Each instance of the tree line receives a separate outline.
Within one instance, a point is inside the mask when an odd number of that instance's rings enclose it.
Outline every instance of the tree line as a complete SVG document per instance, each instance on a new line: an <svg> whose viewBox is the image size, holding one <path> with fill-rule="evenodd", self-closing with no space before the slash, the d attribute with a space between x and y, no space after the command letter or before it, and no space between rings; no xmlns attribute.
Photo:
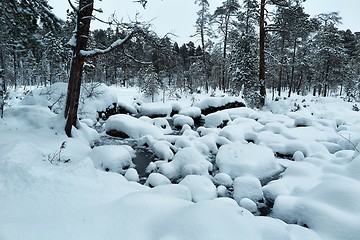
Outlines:
<svg viewBox="0 0 360 240"><path fill-rule="evenodd" d="M196 29L194 33L194 40L187 43L172 42L171 35L158 36L145 24L111 22L106 29L89 30L85 45L77 51L87 51L88 56L81 58L80 82L97 82L137 87L153 98L155 94L174 95L178 92L210 92L217 88L228 94L244 96L249 106L260 107L264 104L266 93L274 99L281 97L289 97L292 93L324 96L339 95L350 101L360 99L359 72L360 74L360 33L354 33L350 30L338 30L341 19L338 13L323 13L311 18L305 11L300 0L226 0L214 12L210 12L208 0L195 0L194 5L197 9ZM0 94L4 100L8 88L32 85L45 86L59 81L68 82L74 70L74 50L79 40L75 37L87 16L92 20L93 0L69 1L71 7L66 22L54 17L46 0L24 1L5 0L0 5L0 30L4 33L0 37ZM129 38L126 42L120 44L104 54L103 50L107 49L119 40ZM144 5L147 1L138 1ZM86 14L79 19L79 14Z"/></svg>

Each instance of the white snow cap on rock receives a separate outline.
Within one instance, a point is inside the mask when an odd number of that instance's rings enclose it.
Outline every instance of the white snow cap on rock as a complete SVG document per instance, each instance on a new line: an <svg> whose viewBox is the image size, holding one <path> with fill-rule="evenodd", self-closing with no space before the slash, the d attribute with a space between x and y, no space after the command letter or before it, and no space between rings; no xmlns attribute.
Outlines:
<svg viewBox="0 0 360 240"><path fill-rule="evenodd" d="M252 144L244 144L237 142L221 146L216 157L216 164L218 165L220 172L225 173L229 175L234 179L240 176L253 176L261 180L262 179L269 177L273 175L281 170L281 166L276 162L274 155L271 149L266 147Z"/></svg>
<svg viewBox="0 0 360 240"><path fill-rule="evenodd" d="M243 198L247 198L252 200L255 202L257 202L263 199L263 195L262 188L260 181L255 177L249 176L244 176L240 177L237 177L234 181L233 185L234 191L234 200L236 200L240 205L240 203Z"/></svg>
<svg viewBox="0 0 360 240"><path fill-rule="evenodd" d="M108 120L106 121L105 130L107 132L113 130L119 131L124 133L126 134L131 138L137 139L144 136L149 135L153 136L154 138L158 138L162 136L163 134L162 130L159 128L150 123L143 121L131 116L123 114L118 114L116 115L110 116Z"/></svg>
<svg viewBox="0 0 360 240"><path fill-rule="evenodd" d="M128 148L122 146L116 145L106 145L102 146L94 147L90 153L90 157L93 162L95 167L102 170L120 173L125 173L127 168L135 165L132 162L132 157L131 152L129 152Z"/></svg>
<svg viewBox="0 0 360 240"><path fill-rule="evenodd" d="M215 186L209 178L205 176L193 175L187 175L179 184L187 186L190 190L192 195L192 200L195 202L214 199L217 197L217 190Z"/></svg>
<svg viewBox="0 0 360 240"><path fill-rule="evenodd" d="M175 179L180 177L184 177L191 174L198 175L209 175L209 171L212 171L213 165L208 161L205 158L196 148L190 147L185 147L177 152L174 157L172 161L168 163L161 162L158 167L160 172L161 173L170 179Z"/></svg>

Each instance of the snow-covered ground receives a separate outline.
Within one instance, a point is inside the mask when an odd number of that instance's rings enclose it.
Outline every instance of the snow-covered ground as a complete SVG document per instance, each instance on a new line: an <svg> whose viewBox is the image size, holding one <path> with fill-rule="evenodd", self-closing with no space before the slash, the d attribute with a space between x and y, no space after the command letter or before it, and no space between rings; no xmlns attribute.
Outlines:
<svg viewBox="0 0 360 240"><path fill-rule="evenodd" d="M198 117L202 108L222 102L229 102L233 98L210 98L201 94L164 103L150 103L134 89L112 88L101 85L95 90L89 87L81 102L81 128L74 131L74 138L67 138L62 130L64 125L61 113L62 95L66 88L63 84L58 84L49 89L37 89L25 97L20 93L11 93L4 119L0 119L0 240L107 239L171 240L190 239L309 240L313 239L336 240L359 240L360 231L360 113L351 109L355 103L348 103L338 98L325 98L295 96L289 99L269 102L262 111L240 108L224 110L204 116L204 125L195 129L193 118ZM139 175L132 161L136 153L131 146L93 146L107 130L123 131L153 152L157 159L147 167L149 176L143 185L139 183ZM105 131L98 133L88 125L97 124L97 113L112 105L115 101L141 115L165 113L168 117L152 119L121 114L111 117L101 128ZM175 134L170 133L166 119L170 119L171 108L178 112L171 120L181 130ZM273 204L272 211L265 216L261 216L262 208Z"/></svg>

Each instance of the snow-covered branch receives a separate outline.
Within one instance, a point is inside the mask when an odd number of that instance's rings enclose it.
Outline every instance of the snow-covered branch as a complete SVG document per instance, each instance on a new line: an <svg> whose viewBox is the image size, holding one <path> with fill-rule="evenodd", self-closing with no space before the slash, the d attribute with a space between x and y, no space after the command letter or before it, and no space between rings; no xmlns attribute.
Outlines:
<svg viewBox="0 0 360 240"><path fill-rule="evenodd" d="M122 39L119 39L114 42L108 47L105 49L101 49L85 50L81 50L80 52L81 56L88 58L94 57L108 53L116 49L121 47L133 37L134 31L132 31L132 32Z"/></svg>

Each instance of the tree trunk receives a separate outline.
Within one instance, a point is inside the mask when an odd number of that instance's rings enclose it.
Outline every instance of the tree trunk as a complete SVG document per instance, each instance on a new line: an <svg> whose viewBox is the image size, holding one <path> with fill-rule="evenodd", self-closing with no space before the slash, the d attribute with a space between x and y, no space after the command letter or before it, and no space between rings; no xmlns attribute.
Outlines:
<svg viewBox="0 0 360 240"><path fill-rule="evenodd" d="M17 60L18 62L17 57L17 48L15 44L13 47L13 56L14 54L13 61L13 82L15 90L17 88L18 74L18 65Z"/></svg>
<svg viewBox="0 0 360 240"><path fill-rule="evenodd" d="M71 137L71 131L73 126L77 128L77 117L80 93L82 74L85 57L80 54L80 51L86 49L88 40L91 18L93 10L93 0L79 0L79 9L77 15L77 26L75 36L76 40L76 44L73 50L73 56L72 60L69 80L68 85L66 105L65 107L64 116L66 120L65 131L67 136Z"/></svg>
<svg viewBox="0 0 360 240"><path fill-rule="evenodd" d="M263 107L265 104L266 93L265 80L265 4L266 0L261 0L260 15L260 28L259 32L260 36L259 47L259 51L260 57L259 55L260 60L259 65L259 74L260 94L260 98L259 107Z"/></svg>
<svg viewBox="0 0 360 240"><path fill-rule="evenodd" d="M0 66L0 118L3 118L3 114L4 110L5 101L4 97L6 92L6 86L4 77L5 65L3 51L3 46L0 45L0 59L1 63Z"/></svg>
<svg viewBox="0 0 360 240"><path fill-rule="evenodd" d="M288 97L292 96L291 95L292 90L293 86L294 76L295 67L296 57L297 39L295 38L294 42L293 51L292 61L291 72L291 76L289 88Z"/></svg>
<svg viewBox="0 0 360 240"><path fill-rule="evenodd" d="M282 35L281 45L280 54L281 58L280 62L279 75L279 80L277 88L278 95L280 98L281 94L281 90L283 78L282 80L283 73L284 63L285 58L284 56L284 52L285 38L283 33Z"/></svg>
<svg viewBox="0 0 360 240"><path fill-rule="evenodd" d="M223 91L225 94L226 90L226 75L227 57L227 50L228 34L228 30L230 17L230 13L229 12L227 16L226 14L225 25L224 38L223 55L223 60L222 75L222 83Z"/></svg>

